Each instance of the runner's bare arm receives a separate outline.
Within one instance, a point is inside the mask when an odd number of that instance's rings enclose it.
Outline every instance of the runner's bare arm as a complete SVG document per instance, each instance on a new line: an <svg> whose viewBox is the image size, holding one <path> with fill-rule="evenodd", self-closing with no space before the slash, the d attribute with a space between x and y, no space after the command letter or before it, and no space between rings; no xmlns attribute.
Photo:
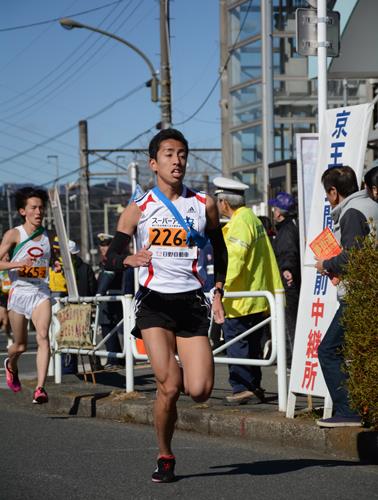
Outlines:
<svg viewBox="0 0 378 500"><path fill-rule="evenodd" d="M0 247L0 260L3 260L14 246L18 244L19 234L17 230L15 229L9 229L4 235L1 242Z"/></svg>
<svg viewBox="0 0 378 500"><path fill-rule="evenodd" d="M19 232L15 229L9 229L4 235L2 241L0 245L0 270L5 270L17 268L20 268L24 266L31 266L33 260L30 258L23 261L15 262L10 263L7 259L11 251L19 242Z"/></svg>
<svg viewBox="0 0 378 500"><path fill-rule="evenodd" d="M131 237L134 233L141 216L141 212L138 206L135 202L131 202L122 212L117 225L117 231L128 234Z"/></svg>

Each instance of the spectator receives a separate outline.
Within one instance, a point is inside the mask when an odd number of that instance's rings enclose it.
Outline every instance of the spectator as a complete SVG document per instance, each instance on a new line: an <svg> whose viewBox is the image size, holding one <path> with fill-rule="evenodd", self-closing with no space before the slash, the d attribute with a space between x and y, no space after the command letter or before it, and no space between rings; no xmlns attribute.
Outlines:
<svg viewBox="0 0 378 500"><path fill-rule="evenodd" d="M100 272L98 278L98 288L97 293L100 295L111 295L134 294L134 270L130 268L118 271L109 271L104 268L107 251L114 236L104 233L99 233L97 236L100 259ZM104 302L100 304L99 323L101 327L101 334L104 339L123 317L122 307L120 302ZM106 348L108 352L120 353L123 351L119 336L123 331L123 327L120 326L118 330L105 342ZM108 357L105 367L107 369L122 369L125 365L125 359L121 359L113 357Z"/></svg>
<svg viewBox="0 0 378 500"><path fill-rule="evenodd" d="M97 291L97 281L93 270L91 266L83 261L81 257L79 256L80 250L75 241L69 240L68 245L69 252L70 252L75 274L78 291L79 296L86 296L91 297L96 295Z"/></svg>
<svg viewBox="0 0 378 500"><path fill-rule="evenodd" d="M49 270L49 286L52 293L52 297L62 297L68 295L67 285L63 270L63 264L60 249L59 241L57 236L52 236L51 239L52 259L51 260Z"/></svg>
<svg viewBox="0 0 378 500"><path fill-rule="evenodd" d="M378 202L378 166L375 161L375 163L373 167L372 167L365 173L364 180L368 194L369 194L370 198L377 202Z"/></svg>
<svg viewBox="0 0 378 500"><path fill-rule="evenodd" d="M286 304L285 309L286 337L286 353L288 366L291 365L293 350L299 299L301 280L299 231L295 219L295 208L296 204L292 195L284 192L279 192L276 197L267 202L273 207L273 216L275 224L276 236L273 241L273 248L276 257L285 291Z"/></svg>
<svg viewBox="0 0 378 500"><path fill-rule="evenodd" d="M378 205L368 197L366 190L358 191L358 184L354 170L348 166L330 168L324 172L321 180L325 189L327 198L332 208L332 214L335 236L339 241L343 251L337 256L327 260L317 259L315 266L320 273L335 275L342 279L337 286L339 306L329 327L318 348L318 355L324 378L333 402L334 415L329 418L324 418L317 421L318 426L326 427L361 426L361 418L350 405L348 392L346 384L347 377L342 350L344 343L345 331L341 320L345 306L344 300L345 290L342 280L344 267L348 261L348 250L359 244L358 239L369 235L374 226L378 228Z"/></svg>
<svg viewBox="0 0 378 500"><path fill-rule="evenodd" d="M245 206L244 192L249 187L241 182L223 177L218 177L213 180L216 187L217 206L221 216L227 216L230 220L222 229L228 252L228 265L225 286L225 292L267 290L273 292L277 289L283 289L274 253L263 225L253 211ZM224 339L226 343L240 334L263 321L265 313L269 310L265 297L243 297L241 298L224 298L224 305L226 317L223 327ZM226 397L224 403L228 405L238 405L246 403L255 397L264 402L264 391L261 387L262 372L260 366L234 365L229 365L229 381L232 388L232 395ZM260 327L258 330L230 346L227 350L227 355L232 358L257 359L261 357L261 338L263 331Z"/></svg>
<svg viewBox="0 0 378 500"><path fill-rule="evenodd" d="M270 218L266 216L262 215L258 216L258 217L262 223L266 231L271 243L271 245L276 235L273 225Z"/></svg>

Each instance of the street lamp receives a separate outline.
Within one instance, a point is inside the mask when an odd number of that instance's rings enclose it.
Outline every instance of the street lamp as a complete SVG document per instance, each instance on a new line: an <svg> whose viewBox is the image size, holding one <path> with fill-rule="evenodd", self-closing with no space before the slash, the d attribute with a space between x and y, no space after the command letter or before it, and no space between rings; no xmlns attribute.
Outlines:
<svg viewBox="0 0 378 500"><path fill-rule="evenodd" d="M131 43L122 38L118 36L95 27L90 26L79 22L75 20L67 18L64 18L59 21L62 27L69 30L76 28L83 28L91 31L96 32L114 39L124 44L141 56L148 66L151 73L152 78L149 86L151 86L151 98L152 102L158 102L159 98L158 95L158 90L159 80L156 72L151 62L145 54L138 48Z"/></svg>
<svg viewBox="0 0 378 500"><path fill-rule="evenodd" d="M70 214L69 201L73 201L77 198L77 194L70 195L70 190L79 187L77 183L73 182L68 182L70 183L65 184L65 194L66 216L66 230L68 238L70 238Z"/></svg>

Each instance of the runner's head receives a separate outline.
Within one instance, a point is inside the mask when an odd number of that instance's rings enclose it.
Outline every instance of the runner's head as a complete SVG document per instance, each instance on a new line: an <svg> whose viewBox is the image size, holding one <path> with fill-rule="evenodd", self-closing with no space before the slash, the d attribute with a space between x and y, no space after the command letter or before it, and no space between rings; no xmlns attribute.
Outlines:
<svg viewBox="0 0 378 500"><path fill-rule="evenodd" d="M160 148L161 143L166 140L172 139L181 142L184 147L185 152L188 157L189 148L188 143L186 139L182 133L175 129L169 128L162 130L154 136L150 142L149 147L149 155L150 159L157 160L157 154Z"/></svg>
<svg viewBox="0 0 378 500"><path fill-rule="evenodd" d="M18 190L15 194L16 209L24 221L27 220L34 225L41 225L46 204L47 204L48 196L46 191L42 189L33 187L25 187Z"/></svg>
<svg viewBox="0 0 378 500"><path fill-rule="evenodd" d="M187 159L188 153L188 144L182 133L174 129L165 129L156 134L151 141L149 147L149 152L150 158L149 162L151 170L155 173L157 185L160 187L163 185L168 185L175 189L180 189L186 172Z"/></svg>

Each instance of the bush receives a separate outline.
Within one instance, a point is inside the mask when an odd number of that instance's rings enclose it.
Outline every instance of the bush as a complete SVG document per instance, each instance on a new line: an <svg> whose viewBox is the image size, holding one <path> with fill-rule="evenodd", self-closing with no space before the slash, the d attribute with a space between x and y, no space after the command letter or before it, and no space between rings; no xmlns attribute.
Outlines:
<svg viewBox="0 0 378 500"><path fill-rule="evenodd" d="M347 306L344 314L343 321L346 331L344 354L347 361L348 372L349 376L348 385L352 406L358 410L366 423L378 430L378 320L377 315L378 293L378 244L375 236L365 239L360 247L352 249L344 278L347 291L345 299Z"/></svg>

